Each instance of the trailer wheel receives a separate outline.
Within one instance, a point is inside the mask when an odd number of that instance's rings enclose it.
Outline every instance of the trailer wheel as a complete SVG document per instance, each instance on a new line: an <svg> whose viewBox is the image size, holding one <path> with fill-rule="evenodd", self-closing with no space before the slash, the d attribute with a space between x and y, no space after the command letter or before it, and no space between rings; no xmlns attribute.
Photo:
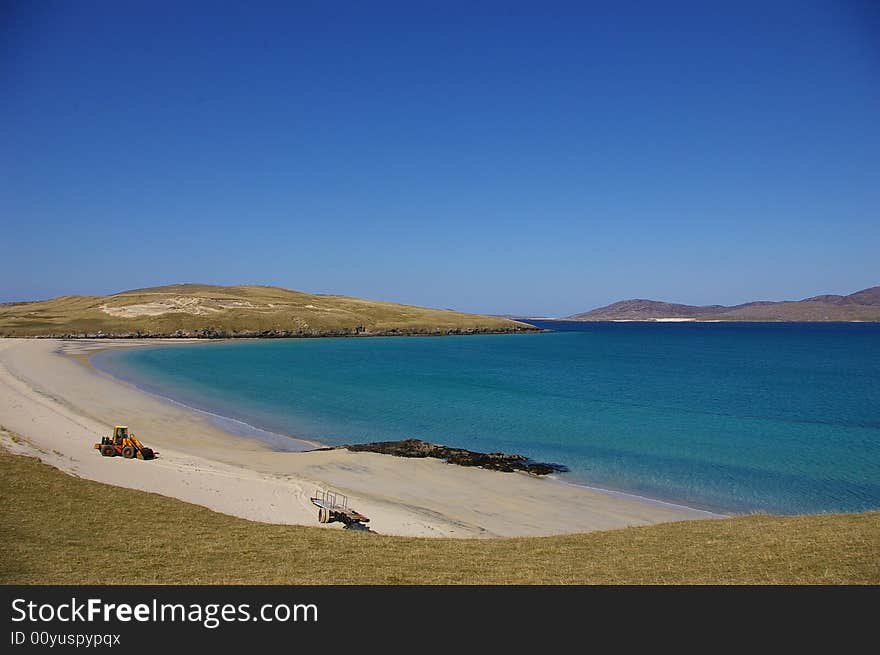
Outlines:
<svg viewBox="0 0 880 655"><path fill-rule="evenodd" d="M102 456L109 457L115 456L115 450L111 445L106 445L102 447L101 452Z"/></svg>
<svg viewBox="0 0 880 655"><path fill-rule="evenodd" d="M320 523L330 523L330 513L328 509L323 507L319 508L318 515L318 519Z"/></svg>
<svg viewBox="0 0 880 655"><path fill-rule="evenodd" d="M124 458L129 459L134 458L135 454L135 449L131 446L125 446L122 450L122 454Z"/></svg>

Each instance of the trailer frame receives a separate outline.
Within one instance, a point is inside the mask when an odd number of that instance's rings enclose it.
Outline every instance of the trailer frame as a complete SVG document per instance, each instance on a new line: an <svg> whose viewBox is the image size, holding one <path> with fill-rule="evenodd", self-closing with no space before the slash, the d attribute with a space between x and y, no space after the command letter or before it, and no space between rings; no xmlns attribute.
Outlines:
<svg viewBox="0 0 880 655"><path fill-rule="evenodd" d="M310 499L313 504L318 507L318 522L325 523L341 522L347 527L362 525L369 523L370 519L348 506L348 498L343 494L327 489L318 488Z"/></svg>

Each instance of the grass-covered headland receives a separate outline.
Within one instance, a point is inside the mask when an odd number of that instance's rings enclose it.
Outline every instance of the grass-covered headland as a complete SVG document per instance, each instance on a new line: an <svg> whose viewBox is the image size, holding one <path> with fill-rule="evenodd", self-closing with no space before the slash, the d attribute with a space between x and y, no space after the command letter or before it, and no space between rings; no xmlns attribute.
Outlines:
<svg viewBox="0 0 880 655"><path fill-rule="evenodd" d="M0 337L186 337L209 338L244 337L281 337L459 334L535 331L532 326L503 318L337 295L313 294L276 287L252 285L230 286L180 284L121 292L106 296L65 296L34 302L0 303Z"/></svg>

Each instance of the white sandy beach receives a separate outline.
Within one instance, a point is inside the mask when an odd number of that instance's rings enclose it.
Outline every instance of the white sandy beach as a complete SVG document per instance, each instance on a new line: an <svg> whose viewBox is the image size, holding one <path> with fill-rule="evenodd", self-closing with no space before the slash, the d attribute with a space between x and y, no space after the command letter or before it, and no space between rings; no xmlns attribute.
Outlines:
<svg viewBox="0 0 880 655"><path fill-rule="evenodd" d="M236 516L265 522L319 526L309 495L320 485L348 494L351 505L371 518L370 528L382 534L440 537L530 536L582 532L669 521L715 517L710 513L642 498L513 473L506 473L448 465L435 459L406 459L384 455L343 451L275 452L258 440L233 435L220 429L207 415L147 393L92 368L85 357L107 347L132 347L146 343L134 341L68 341L44 339L0 339L0 443L12 452L39 456L41 460L73 475L115 485L159 493ZM91 446L115 424L125 424L148 445L162 453L154 462L101 457ZM326 528L341 529L337 523Z"/></svg>

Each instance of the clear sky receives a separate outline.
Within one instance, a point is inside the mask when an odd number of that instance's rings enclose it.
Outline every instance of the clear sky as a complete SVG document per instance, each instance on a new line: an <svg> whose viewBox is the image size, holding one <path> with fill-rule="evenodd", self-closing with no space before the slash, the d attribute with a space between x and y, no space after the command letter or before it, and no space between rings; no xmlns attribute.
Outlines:
<svg viewBox="0 0 880 655"><path fill-rule="evenodd" d="M878 2L475 2L114 2L5 2L0 15L0 300L31 299L71 293L100 293L184 281L268 284L483 312L564 315L633 296L691 303L725 303L849 292L880 283L880 11Z"/></svg>

